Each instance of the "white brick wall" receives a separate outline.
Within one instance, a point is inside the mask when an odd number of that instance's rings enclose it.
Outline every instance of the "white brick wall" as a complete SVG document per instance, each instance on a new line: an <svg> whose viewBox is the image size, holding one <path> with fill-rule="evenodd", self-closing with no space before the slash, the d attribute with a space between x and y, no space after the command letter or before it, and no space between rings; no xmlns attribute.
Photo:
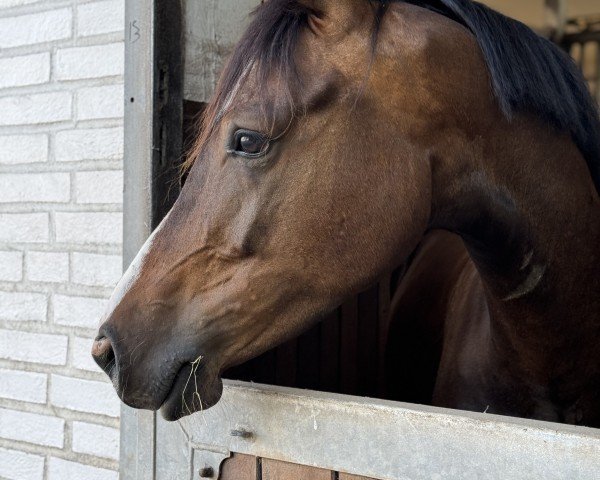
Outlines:
<svg viewBox="0 0 600 480"><path fill-rule="evenodd" d="M0 213L0 244L23 243L46 243L49 239L49 217L47 213L20 214L4 213Z"/></svg>
<svg viewBox="0 0 600 480"><path fill-rule="evenodd" d="M97 171L92 172L81 172L75 174L75 193L77 203L121 203L123 196L123 176L122 172L116 171Z"/></svg>
<svg viewBox="0 0 600 480"><path fill-rule="evenodd" d="M0 174L0 203L47 202L65 203L69 201L70 197L70 175L67 173L31 173L29 174Z"/></svg>
<svg viewBox="0 0 600 480"><path fill-rule="evenodd" d="M30 281L37 282L62 283L69 281L69 254L65 252L49 252L29 251L26 255L26 265L27 277Z"/></svg>
<svg viewBox="0 0 600 480"><path fill-rule="evenodd" d="M94 212L60 212L55 215L56 221L56 240L61 243L69 243L85 245L90 244L116 244L122 240L122 215L118 213Z"/></svg>
<svg viewBox="0 0 600 480"><path fill-rule="evenodd" d="M56 143L56 151L55 149L56 160L63 162L88 160L105 159L118 159L122 157L123 151L123 132L122 128L110 128L104 129L96 128L94 129L85 129L69 130L58 132L55 139Z"/></svg>
<svg viewBox="0 0 600 480"><path fill-rule="evenodd" d="M67 357L67 347L68 339L67 335L44 334L25 332L18 330L0 330L0 359L11 360L49 365L65 365Z"/></svg>
<svg viewBox="0 0 600 480"><path fill-rule="evenodd" d="M77 95L77 115L79 120L105 119L108 118L119 118L123 116L124 112L124 104L123 100L124 94L124 86L121 84L84 88L79 91Z"/></svg>
<svg viewBox="0 0 600 480"><path fill-rule="evenodd" d="M56 295L54 298L54 321L56 324L86 328L91 330L96 329L99 325L99 321L105 309L105 300L97 298Z"/></svg>
<svg viewBox="0 0 600 480"><path fill-rule="evenodd" d="M51 457L49 462L48 475L48 480L117 480L118 476L117 473L109 470L84 465L57 458Z"/></svg>
<svg viewBox="0 0 600 480"><path fill-rule="evenodd" d="M118 460L119 452L119 431L114 428L80 422L73 422L73 450L81 453Z"/></svg>
<svg viewBox="0 0 600 480"><path fill-rule="evenodd" d="M101 76L115 76L123 74L124 64L124 51L122 42L108 45L80 47L63 49L58 50L55 60L55 75L58 80L72 80L94 78ZM98 62L99 57L104 61Z"/></svg>
<svg viewBox="0 0 600 480"><path fill-rule="evenodd" d="M33 14L13 16L0 19L0 48L5 49L13 47L43 43L69 38L72 34L72 10L68 8L62 8L60 9L47 11Z"/></svg>
<svg viewBox="0 0 600 480"><path fill-rule="evenodd" d="M94 286L112 286L116 284L121 276L122 266L122 260L120 256L114 255L105 255L81 253L74 253L72 259L73 281L78 284Z"/></svg>
<svg viewBox="0 0 600 480"><path fill-rule="evenodd" d="M122 3L118 0L109 0L80 5L77 9L77 31L80 36L94 35L121 31L124 24L124 11L122 7Z"/></svg>
<svg viewBox="0 0 600 480"><path fill-rule="evenodd" d="M0 319L16 321L45 321L47 316L47 295L36 293L4 292L0 292L0 304L3 308L0 312Z"/></svg>
<svg viewBox="0 0 600 480"><path fill-rule="evenodd" d="M10 135L0 136L0 165L5 164L34 163L47 161L48 155L48 136L43 135Z"/></svg>
<svg viewBox="0 0 600 480"><path fill-rule="evenodd" d="M123 118L123 54L124 0L0 0L0 480L117 480L120 402L106 377L95 364L89 354L96 327L121 270Z"/></svg>
<svg viewBox="0 0 600 480"><path fill-rule="evenodd" d="M118 418L120 406L119 402L110 384L104 381L92 381L56 375L52 375L50 393L50 399L53 405L64 408L76 411L94 413Z"/></svg>
<svg viewBox="0 0 600 480"><path fill-rule="evenodd" d="M0 71L4 72L0 79L0 88L14 87L38 84L47 82L50 78L50 53L41 53L39 54L5 58L0 59Z"/></svg>
<svg viewBox="0 0 600 480"><path fill-rule="evenodd" d="M44 457L37 455L26 454L22 452L0 448L0 477L12 480L42 480L44 475Z"/></svg>
<svg viewBox="0 0 600 480"><path fill-rule="evenodd" d="M22 280L23 274L23 256L22 252L16 251L0 251L0 281L17 282Z"/></svg>
<svg viewBox="0 0 600 480"><path fill-rule="evenodd" d="M45 124L69 121L72 115L72 94L68 92L50 92L52 93L30 94L0 97L0 126L30 125L33 124Z"/></svg>
<svg viewBox="0 0 600 480"><path fill-rule="evenodd" d="M62 448L64 443L64 434L65 420L56 417L36 414L12 410L0 409L0 437L22 442L58 448Z"/></svg>
<svg viewBox="0 0 600 480"><path fill-rule="evenodd" d="M16 400L32 403L46 403L47 397L47 375L39 373L23 372L25 371L0 369L0 378L3 380L0 383L0 398Z"/></svg>

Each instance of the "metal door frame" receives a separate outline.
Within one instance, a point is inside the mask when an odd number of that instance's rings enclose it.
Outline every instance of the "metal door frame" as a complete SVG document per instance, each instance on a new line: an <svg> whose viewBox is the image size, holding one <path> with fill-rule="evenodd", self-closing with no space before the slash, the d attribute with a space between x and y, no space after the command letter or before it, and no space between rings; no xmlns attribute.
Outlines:
<svg viewBox="0 0 600 480"><path fill-rule="evenodd" d="M199 469L209 464L217 472L221 462L234 452L389 480L432 478L524 479L529 478L592 480L600 469L600 431L577 427L404 404L393 402L226 381L222 402L212 409L175 423L166 423L154 413L121 407L120 480L197 479ZM126 0L125 133L124 264L128 265L164 213L165 179L173 176L172 161L178 160L182 138L183 60L182 4L175 0ZM195 0L214 5L220 0Z"/></svg>

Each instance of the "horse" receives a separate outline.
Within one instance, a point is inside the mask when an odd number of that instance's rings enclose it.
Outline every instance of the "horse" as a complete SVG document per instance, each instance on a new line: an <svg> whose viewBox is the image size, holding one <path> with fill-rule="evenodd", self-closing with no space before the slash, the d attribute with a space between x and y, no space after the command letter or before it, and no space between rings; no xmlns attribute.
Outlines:
<svg viewBox="0 0 600 480"><path fill-rule="evenodd" d="M302 333L343 302L400 265L408 266L395 294L389 359L400 389L414 401L445 407L600 427L600 119L582 76L568 55L520 23L470 0L377 1L361 0L268 0L257 7L249 26L224 69L186 164L187 181L173 208L150 237L115 289L92 349L93 356L110 377L122 401L132 407L159 411L170 421L217 404L222 393L222 372Z"/></svg>

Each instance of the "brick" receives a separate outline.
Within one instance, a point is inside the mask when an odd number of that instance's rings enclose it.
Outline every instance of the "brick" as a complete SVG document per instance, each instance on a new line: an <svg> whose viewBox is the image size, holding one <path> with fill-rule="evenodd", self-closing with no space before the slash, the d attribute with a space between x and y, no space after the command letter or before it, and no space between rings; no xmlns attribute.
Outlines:
<svg viewBox="0 0 600 480"><path fill-rule="evenodd" d="M76 452L115 460L119 460L119 430L115 428L107 427L81 422L73 422L73 451Z"/></svg>
<svg viewBox="0 0 600 480"><path fill-rule="evenodd" d="M80 244L122 244L122 213L108 213L100 212L86 213L56 213L56 238L58 242L66 242Z"/></svg>
<svg viewBox="0 0 600 480"><path fill-rule="evenodd" d="M75 337L71 342L71 354L72 366L78 369L95 372L103 372L93 359L91 355L91 350L93 342L92 338L87 338Z"/></svg>
<svg viewBox="0 0 600 480"><path fill-rule="evenodd" d="M0 377L2 380L0 383L0 397L2 398L22 401L32 403L46 403L47 397L47 375L45 374L27 372L23 371L0 369Z"/></svg>
<svg viewBox="0 0 600 480"><path fill-rule="evenodd" d="M2 74L0 77L0 88L16 87L40 84L50 81L50 53L40 53L38 54L6 58L0 59L0 70Z"/></svg>
<svg viewBox="0 0 600 480"><path fill-rule="evenodd" d="M77 117L81 120L116 118L122 118L124 115L124 86L121 84L104 86L85 88L77 92Z"/></svg>
<svg viewBox="0 0 600 480"><path fill-rule="evenodd" d="M78 13L77 32L78 36L85 36L119 32L123 31L125 22L124 15L124 4L123 0L110 0L85 4L78 6Z"/></svg>
<svg viewBox="0 0 600 480"><path fill-rule="evenodd" d="M17 6L27 5L39 2L40 0L0 0L0 8L8 8L12 7Z"/></svg>
<svg viewBox="0 0 600 480"><path fill-rule="evenodd" d="M90 466L53 457L50 456L48 470L48 480L118 480L118 473L115 471Z"/></svg>
<svg viewBox="0 0 600 480"><path fill-rule="evenodd" d="M75 193L77 203L94 204L122 204L123 200L123 170L117 171L79 172L75 174Z"/></svg>
<svg viewBox="0 0 600 480"><path fill-rule="evenodd" d="M27 253L26 258L26 264L27 276L29 280L37 282L54 283L63 283L69 281L69 257L68 253L60 252L40 252L32 251Z"/></svg>
<svg viewBox="0 0 600 480"><path fill-rule="evenodd" d="M49 221L48 214L44 213L34 213L32 214L0 214L0 242L37 243L47 242L49 238Z"/></svg>
<svg viewBox="0 0 600 480"><path fill-rule="evenodd" d="M72 31L72 16L71 9L64 8L64 9L53 10L34 14L0 18L0 49L3 49L25 45L29 45L71 38Z"/></svg>
<svg viewBox="0 0 600 480"><path fill-rule="evenodd" d="M119 417L120 407L120 402L115 391L112 386L108 381L104 382L84 380L56 375L52 375L51 379L50 396L50 401L54 406L71 410L115 417Z"/></svg>
<svg viewBox="0 0 600 480"><path fill-rule="evenodd" d="M44 464L45 460L43 456L35 455L17 451L0 448L0 477L10 480L43 480L44 470Z"/></svg>
<svg viewBox="0 0 600 480"><path fill-rule="evenodd" d="M105 45L58 49L55 58L55 75L57 80L73 80L123 75L124 67L124 46L122 42Z"/></svg>
<svg viewBox="0 0 600 480"><path fill-rule="evenodd" d="M104 159L121 159L123 155L123 128L98 128L96 129L84 129L61 131L56 134L55 156L57 161L65 162L76 161Z"/></svg>
<svg viewBox="0 0 600 480"><path fill-rule="evenodd" d="M48 139L46 135L10 135L5 136L0 136L0 164L18 164L46 162L48 158Z"/></svg>
<svg viewBox="0 0 600 480"><path fill-rule="evenodd" d="M72 282L77 284L93 286L114 287L118 282L122 275L122 257L119 255L107 255L79 253L74 253L72 261Z"/></svg>
<svg viewBox="0 0 600 480"><path fill-rule="evenodd" d="M20 441L39 445L62 448L64 443L64 432L65 420L55 417L5 409L0 409L0 437L11 440Z"/></svg>
<svg viewBox="0 0 600 480"><path fill-rule="evenodd" d="M99 322L105 312L108 300L95 298L56 295L53 297L54 311L54 322L57 324L84 328L95 329L99 326Z"/></svg>
<svg viewBox="0 0 600 480"><path fill-rule="evenodd" d="M0 203L47 202L54 202L59 203L69 202L70 198L70 175L67 173L28 173L24 174L0 174Z"/></svg>
<svg viewBox="0 0 600 480"><path fill-rule="evenodd" d="M0 98L0 126L55 123L70 120L72 111L72 95L67 92L53 92L48 93L3 97L5 98Z"/></svg>
<svg viewBox="0 0 600 480"><path fill-rule="evenodd" d="M17 282L21 281L23 276L23 255L21 252L13 251L0 251L0 281Z"/></svg>
<svg viewBox="0 0 600 480"><path fill-rule="evenodd" d="M65 365L67 358L67 349L68 337L64 335L59 335L32 333L4 329L0 331L0 358L11 360L52 365Z"/></svg>
<svg viewBox="0 0 600 480"><path fill-rule="evenodd" d="M0 310L0 319L11 321L46 321L47 309L47 300L46 295L33 293L7 292L0 292L0 304L2 307Z"/></svg>

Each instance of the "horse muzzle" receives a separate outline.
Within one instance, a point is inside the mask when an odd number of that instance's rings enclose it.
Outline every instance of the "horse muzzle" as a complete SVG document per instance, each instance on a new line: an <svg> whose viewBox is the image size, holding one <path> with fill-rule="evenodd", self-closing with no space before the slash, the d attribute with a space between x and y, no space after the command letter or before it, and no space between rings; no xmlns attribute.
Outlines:
<svg viewBox="0 0 600 480"><path fill-rule="evenodd" d="M195 353L179 351L179 355L170 348L146 348L141 344L130 350L126 348L123 341L116 341L107 329L102 328L92 347L92 355L95 361L109 377L121 400L132 408L156 411L160 410L165 419L173 421L192 413L210 408L219 401L222 391L222 383L217 369L212 368L206 357ZM161 349L171 353L164 355Z"/></svg>

